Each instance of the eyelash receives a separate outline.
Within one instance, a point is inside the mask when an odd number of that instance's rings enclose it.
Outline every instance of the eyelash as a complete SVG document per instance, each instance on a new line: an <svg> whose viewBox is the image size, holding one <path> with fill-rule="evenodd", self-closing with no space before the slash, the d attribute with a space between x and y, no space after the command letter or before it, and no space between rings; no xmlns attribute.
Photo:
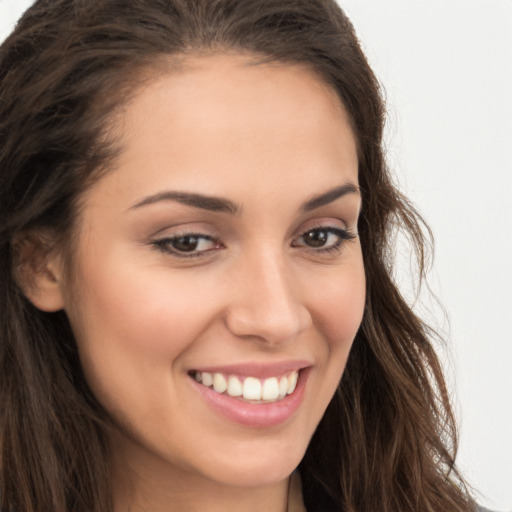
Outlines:
<svg viewBox="0 0 512 512"><path fill-rule="evenodd" d="M191 258L200 257L215 249L219 249L224 247L220 241L216 238L202 233L186 232L154 241L150 243L157 249L165 253L170 254L179 258ZM349 230L331 226L314 227L305 231L292 242L292 247L302 247L294 241L302 239L306 236L313 233L317 235L323 233L328 236L334 234L337 238L334 244L327 247L321 246L317 248L305 244L303 245L316 253L326 253L326 254L339 252L346 241L353 240L357 236ZM199 244L201 240L205 240L214 244L214 247L200 251L194 249L190 252L177 250L173 245L184 239L196 239Z"/></svg>
<svg viewBox="0 0 512 512"><path fill-rule="evenodd" d="M200 233L187 232L183 233L179 233L171 237L168 237L154 241L152 244L155 248L165 253L173 255L182 258L191 258L203 256L205 253L209 252L215 248L221 248L223 247L220 241L213 237ZM177 250L173 245L181 240L186 239L197 239L198 241L205 240L213 243L217 247L201 251L189 251L191 252Z"/></svg>
<svg viewBox="0 0 512 512"><path fill-rule="evenodd" d="M356 235L349 230L333 226L319 226L317 227L313 227L302 233L297 239L302 239L306 235L314 233L318 234L323 233L328 235L334 235L338 238L333 245L326 247L321 247L317 248L310 246L307 247L318 253L327 253L327 254L340 252L345 242L356 238ZM291 244L295 247L298 246Z"/></svg>

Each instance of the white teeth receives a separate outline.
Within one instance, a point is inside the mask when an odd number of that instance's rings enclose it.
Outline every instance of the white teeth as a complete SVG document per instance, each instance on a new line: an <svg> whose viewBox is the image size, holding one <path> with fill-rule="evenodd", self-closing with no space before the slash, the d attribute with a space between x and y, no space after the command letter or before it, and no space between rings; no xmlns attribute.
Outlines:
<svg viewBox="0 0 512 512"><path fill-rule="evenodd" d="M240 396L243 394L243 390L242 385L240 381L237 377L233 376L228 377L228 382L227 393L231 396L235 397Z"/></svg>
<svg viewBox="0 0 512 512"><path fill-rule="evenodd" d="M243 395L244 399L253 400L261 400L261 394L262 386L260 380L253 377L248 377L244 379L243 388Z"/></svg>
<svg viewBox="0 0 512 512"><path fill-rule="evenodd" d="M286 396L288 389L288 378L284 376L280 378L279 385L279 397L282 398L285 396Z"/></svg>
<svg viewBox="0 0 512 512"><path fill-rule="evenodd" d="M201 372L197 371L194 376L195 380L208 387L213 387L214 391L221 394L226 393L233 397L242 397L246 400L257 401L273 401L282 399L287 395L293 393L296 388L299 372L295 371L290 372L287 376L276 377L272 377L265 379L260 379L253 377L240 378L233 375L227 376L221 373L217 373Z"/></svg>
<svg viewBox="0 0 512 512"><path fill-rule="evenodd" d="M212 374L207 372L203 372L201 381L205 386L209 387L213 385L213 378Z"/></svg>
<svg viewBox="0 0 512 512"><path fill-rule="evenodd" d="M227 382L224 376L220 373L215 373L213 376L213 387L216 392L221 393L222 393L227 390Z"/></svg>
<svg viewBox="0 0 512 512"><path fill-rule="evenodd" d="M287 392L289 394L293 393L293 392L295 389L297 383L298 377L298 372L295 371L291 373L289 377L289 384Z"/></svg>
<svg viewBox="0 0 512 512"><path fill-rule="evenodd" d="M279 394L279 384L277 378L273 377L274 378L264 379L261 394L262 400L274 400L278 398Z"/></svg>

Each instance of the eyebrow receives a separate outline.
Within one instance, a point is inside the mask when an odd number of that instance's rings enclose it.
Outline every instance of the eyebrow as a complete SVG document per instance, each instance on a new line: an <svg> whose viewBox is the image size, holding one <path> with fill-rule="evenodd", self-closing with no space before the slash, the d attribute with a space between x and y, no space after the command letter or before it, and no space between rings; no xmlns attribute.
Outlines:
<svg viewBox="0 0 512 512"><path fill-rule="evenodd" d="M352 183L348 183L329 190L313 197L304 203L300 209L304 212L308 212L331 203L345 195L350 194L360 195L359 187Z"/></svg>
<svg viewBox="0 0 512 512"><path fill-rule="evenodd" d="M189 206L209 211L233 214L237 214L241 211L241 207L234 202L224 198L194 193L171 191L164 191L145 198L131 207L130 209L137 209L141 207L163 201L174 201ZM359 188L352 183L348 183L329 190L313 197L305 202L300 208L301 211L308 212L316 209L331 203L343 196L349 194L353 194L360 195Z"/></svg>
<svg viewBox="0 0 512 512"><path fill-rule="evenodd" d="M223 198L194 193L170 191L165 191L148 197L137 203L129 209L135 209L162 201L174 201L189 206L210 211L234 214L238 213L240 211L240 207L232 201Z"/></svg>

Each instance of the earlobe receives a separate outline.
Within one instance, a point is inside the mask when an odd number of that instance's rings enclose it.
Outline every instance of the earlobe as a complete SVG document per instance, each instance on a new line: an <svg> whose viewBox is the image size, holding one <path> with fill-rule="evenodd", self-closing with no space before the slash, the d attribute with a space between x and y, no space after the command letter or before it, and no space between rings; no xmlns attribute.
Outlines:
<svg viewBox="0 0 512 512"><path fill-rule="evenodd" d="M48 238L38 234L25 234L19 236L13 244L16 276L19 285L30 302L41 311L54 312L64 308L64 303L62 290L63 278L61 259L55 246Z"/></svg>

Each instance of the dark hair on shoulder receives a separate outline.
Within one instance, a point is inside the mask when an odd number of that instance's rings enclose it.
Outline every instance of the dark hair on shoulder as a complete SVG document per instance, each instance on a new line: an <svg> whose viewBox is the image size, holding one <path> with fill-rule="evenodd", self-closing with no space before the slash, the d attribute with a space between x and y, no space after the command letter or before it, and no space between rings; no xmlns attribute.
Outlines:
<svg viewBox="0 0 512 512"><path fill-rule="evenodd" d="M69 322L64 312L44 313L29 303L19 282L20 244L29 243L34 232L56 234L63 243L71 245L81 194L100 173L106 171L117 150L111 127L116 111L155 73L165 72L173 59L210 52L248 52L270 61L305 64L336 91L348 112L358 144L359 176L363 205L359 228L367 280L367 299L363 321L354 343L344 375L300 465L306 506L309 511L385 512L426 511L460 512L472 510L472 502L454 463L457 444L456 427L442 373L433 345L433 333L410 309L392 279L392 245L396 228L404 230L415 247L422 276L428 239L422 219L393 184L384 159L382 141L385 110L380 87L363 54L350 21L333 0L37 0L0 48L0 507L1 511L112 512L109 475L108 418L85 383Z"/></svg>

